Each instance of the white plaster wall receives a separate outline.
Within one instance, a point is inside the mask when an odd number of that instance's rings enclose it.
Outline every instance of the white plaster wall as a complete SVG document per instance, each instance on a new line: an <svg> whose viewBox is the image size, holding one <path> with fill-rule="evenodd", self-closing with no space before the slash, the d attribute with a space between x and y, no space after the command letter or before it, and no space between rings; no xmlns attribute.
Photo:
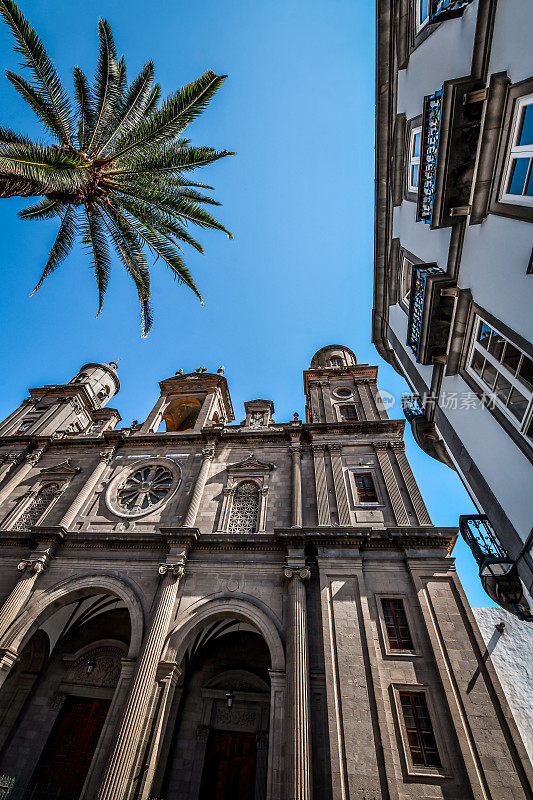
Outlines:
<svg viewBox="0 0 533 800"><path fill-rule="evenodd" d="M416 203L405 200L399 207L394 208L393 229L393 237L399 237L400 244L424 262L436 262L442 269L446 270L451 228L431 230L429 225L422 222L416 222Z"/></svg>
<svg viewBox="0 0 533 800"><path fill-rule="evenodd" d="M466 233L458 282L460 288L470 288L475 302L529 341L533 341L533 276L526 274L533 243L533 233L531 223L490 214L481 225L469 226Z"/></svg>
<svg viewBox="0 0 533 800"><path fill-rule="evenodd" d="M513 615L498 607L472 609L517 725L530 759L533 759L533 624L521 621ZM496 630L495 625L504 621L505 627L502 635Z"/></svg>
<svg viewBox="0 0 533 800"><path fill-rule="evenodd" d="M531 32L533 28L533 3L529 0L498 0L489 69L489 74L507 70L513 83L532 77L533 67L531 56Z"/></svg>
<svg viewBox="0 0 533 800"><path fill-rule="evenodd" d="M398 304L389 308L389 324L399 340L404 347L405 351L415 366L416 369L428 387L428 389L431 383L432 367L420 364L416 362L415 356L410 347L406 346L408 322L408 316Z"/></svg>
<svg viewBox="0 0 533 800"><path fill-rule="evenodd" d="M533 485L533 466L514 443L492 413L476 404L475 408L460 408L461 396L465 393L472 397L472 390L459 375L444 378L441 393L456 393L459 401L457 409L442 409L471 457L489 485L520 537L525 540L530 533L532 521L530 492Z"/></svg>
<svg viewBox="0 0 533 800"><path fill-rule="evenodd" d="M407 68L398 72L398 113L405 112L408 120L422 113L423 98L442 87L445 80L463 77L470 74L472 52L477 14L478 2L475 0L464 12L462 17L442 23L421 45L412 52Z"/></svg>

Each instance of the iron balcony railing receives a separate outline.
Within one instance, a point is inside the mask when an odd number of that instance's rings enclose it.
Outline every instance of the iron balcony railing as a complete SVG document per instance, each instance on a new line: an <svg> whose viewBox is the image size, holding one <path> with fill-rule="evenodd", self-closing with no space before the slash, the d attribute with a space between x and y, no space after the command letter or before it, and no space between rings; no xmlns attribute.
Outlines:
<svg viewBox="0 0 533 800"><path fill-rule="evenodd" d="M420 397L417 395L404 395L402 398L402 409L407 420L409 422L416 418L424 416L424 409L422 405Z"/></svg>
<svg viewBox="0 0 533 800"><path fill-rule="evenodd" d="M509 562L507 554L499 542L493 529L487 517L483 515L462 515L459 522L461 534L466 542L469 546L478 564L481 568L487 560Z"/></svg>
<svg viewBox="0 0 533 800"><path fill-rule="evenodd" d="M431 0L430 5L430 21L436 23L461 16L464 10L473 0Z"/></svg>
<svg viewBox="0 0 533 800"><path fill-rule="evenodd" d="M435 265L426 266L422 265L413 265L412 272L412 281L410 297L409 320L407 338L407 343L417 357L419 353L424 309L424 302L426 290L426 280L429 275L438 274L444 274L443 270Z"/></svg>
<svg viewBox="0 0 533 800"><path fill-rule="evenodd" d="M443 94L441 89L424 98L420 159L420 165L417 210L417 221L421 221L431 225L437 172L437 161L438 157Z"/></svg>

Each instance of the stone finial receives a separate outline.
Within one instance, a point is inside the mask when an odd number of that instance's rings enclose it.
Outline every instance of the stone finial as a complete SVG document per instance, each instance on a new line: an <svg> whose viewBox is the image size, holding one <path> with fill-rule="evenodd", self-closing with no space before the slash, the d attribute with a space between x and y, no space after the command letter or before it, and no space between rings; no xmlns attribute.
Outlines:
<svg viewBox="0 0 533 800"><path fill-rule="evenodd" d="M293 420L294 422L298 422L299 420L299 416L298 412L294 412L293 416Z"/></svg>
<svg viewBox="0 0 533 800"><path fill-rule="evenodd" d="M174 374L177 376L182 376L183 374L183 369L181 368Z"/></svg>
<svg viewBox="0 0 533 800"><path fill-rule="evenodd" d="M197 373L203 373L207 371L207 368L204 366L200 366L194 371Z"/></svg>
<svg viewBox="0 0 533 800"><path fill-rule="evenodd" d="M220 376L224 375L225 369L225 368L223 365L219 367L217 371L217 374L222 375Z"/></svg>

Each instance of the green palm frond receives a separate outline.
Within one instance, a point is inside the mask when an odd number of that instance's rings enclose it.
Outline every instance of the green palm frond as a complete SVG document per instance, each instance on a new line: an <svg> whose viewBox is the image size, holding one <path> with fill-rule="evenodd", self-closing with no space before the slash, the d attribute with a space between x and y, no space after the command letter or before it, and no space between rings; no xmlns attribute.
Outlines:
<svg viewBox="0 0 533 800"><path fill-rule="evenodd" d="M207 71L197 80L161 100L161 88L154 80L154 64L149 60L129 85L124 57L119 58L109 23L102 18L98 25L99 49L95 78L90 82L79 65L73 69L74 99L72 107L42 43L13 0L0 0L0 11L15 36L17 50L22 53L33 80L8 72L8 79L59 144L41 144L0 126L0 198L18 196L41 198L18 213L25 220L60 218L59 230L35 292L71 251L78 233L90 256L98 290L98 315L101 311L110 276L111 254L118 259L134 283L140 305L142 336L147 334L152 324L149 255L166 263L177 280L190 288L204 302L183 257L187 245L203 255L203 247L190 232L191 225L223 231L232 239L232 234L204 208L221 205L205 192L214 187L192 180L192 172L234 153L193 144L183 134L188 125L202 113L226 76Z"/></svg>
<svg viewBox="0 0 533 800"><path fill-rule="evenodd" d="M97 155L100 156L109 146L112 141L119 135L123 135L137 125L141 120L145 113L147 104L151 97L151 93L154 76L154 67L153 62L148 62L144 67L140 74L130 87L124 99L123 103L118 110L114 122L114 128L105 142L99 147Z"/></svg>
<svg viewBox="0 0 533 800"><path fill-rule="evenodd" d="M92 92L88 81L82 70L77 65L74 69L74 85L77 104L78 116L78 142L81 150L85 151L87 145L89 133L93 131L96 118L96 114Z"/></svg>
<svg viewBox="0 0 533 800"><path fill-rule="evenodd" d="M97 317L100 313L103 305L103 301L109 279L111 265L108 245L105 233L104 223L100 211L96 208L88 209L86 215L87 219L83 226L83 242L88 246L88 250L91 257L98 290L99 304L98 306Z"/></svg>
<svg viewBox="0 0 533 800"><path fill-rule="evenodd" d="M116 145L115 158L119 158L133 148L140 149L149 146L170 142L182 133L189 124L204 111L208 103L227 76L217 76L213 71L208 71L200 78L177 92L165 100L161 109L156 110L135 129L119 139Z"/></svg>
<svg viewBox="0 0 533 800"><path fill-rule="evenodd" d="M45 198L18 212L18 217L26 220L47 219L62 215L65 211L65 204L58 200L50 200Z"/></svg>
<svg viewBox="0 0 533 800"><path fill-rule="evenodd" d="M39 92L42 96L47 96L49 103L54 112L58 137L61 142L67 145L71 143L72 135L72 111L69 100L53 64L46 52L41 40L20 11L14 0L0 0L0 12L14 35L16 42L16 49L25 59L24 65L30 70L36 81Z"/></svg>
<svg viewBox="0 0 533 800"><path fill-rule="evenodd" d="M39 281L31 293L30 297L41 287L44 281L59 265L64 260L71 250L74 243L77 230L77 223L75 211L71 205L66 208L57 236L50 252L48 260Z"/></svg>

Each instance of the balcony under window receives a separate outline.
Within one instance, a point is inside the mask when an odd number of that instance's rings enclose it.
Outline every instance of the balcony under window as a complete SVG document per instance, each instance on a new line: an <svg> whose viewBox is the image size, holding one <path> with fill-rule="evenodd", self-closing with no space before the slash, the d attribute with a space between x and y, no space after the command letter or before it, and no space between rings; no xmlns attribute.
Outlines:
<svg viewBox="0 0 533 800"><path fill-rule="evenodd" d="M418 362L424 364L432 364L435 359L446 356L451 321L453 313L454 297L442 291L455 285L448 274L435 264L422 264L412 266L412 280L410 298L407 343L415 355Z"/></svg>
<svg viewBox="0 0 533 800"><path fill-rule="evenodd" d="M417 212L416 219L437 228L453 225L470 211L472 185L475 167L483 104L487 93L481 83L470 78L462 78L445 82L442 88L424 98L418 190Z"/></svg>
<svg viewBox="0 0 533 800"><path fill-rule="evenodd" d="M430 0L430 11L429 15L430 21L436 23L462 16L464 10L473 0Z"/></svg>

